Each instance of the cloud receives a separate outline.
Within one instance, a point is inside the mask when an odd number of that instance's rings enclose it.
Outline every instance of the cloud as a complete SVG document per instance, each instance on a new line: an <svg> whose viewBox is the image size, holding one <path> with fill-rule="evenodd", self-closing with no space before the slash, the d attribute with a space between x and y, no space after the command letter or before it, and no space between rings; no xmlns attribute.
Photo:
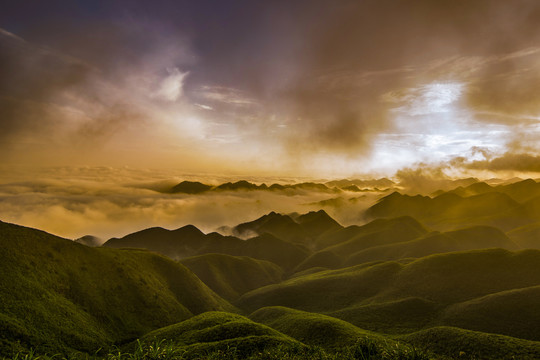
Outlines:
<svg viewBox="0 0 540 360"><path fill-rule="evenodd" d="M224 225L231 226L255 219L272 211L287 213L297 212L302 213L322 208L315 203L328 198L328 193L300 189L294 192L283 193L268 191L242 192L215 192L197 195L167 194L152 190L170 187L185 179L216 183L235 180L225 176L205 179L162 171L99 167L64 167L27 171L20 176L23 180L15 179L15 175L2 174L0 186L0 220L38 228L62 236L73 239L89 234L105 239L119 236L153 226L158 226L173 229L192 223L206 232L210 232ZM360 222L359 215L372 201L366 201L361 203L351 203L349 208L327 208L330 214L343 223ZM265 179L272 182L276 179Z"/></svg>
<svg viewBox="0 0 540 360"><path fill-rule="evenodd" d="M514 171L526 173L531 172L540 173L540 156L532 154L522 153L513 153L507 152L501 156L483 160L477 160L466 164L465 167L469 169L480 170L487 170L495 172L504 171Z"/></svg>
<svg viewBox="0 0 540 360"><path fill-rule="evenodd" d="M168 69L168 74L161 82L157 91L153 94L153 98L154 97L168 101L176 101L183 96L183 89L185 81L186 76L189 75L189 72L182 72L177 68L172 69Z"/></svg>

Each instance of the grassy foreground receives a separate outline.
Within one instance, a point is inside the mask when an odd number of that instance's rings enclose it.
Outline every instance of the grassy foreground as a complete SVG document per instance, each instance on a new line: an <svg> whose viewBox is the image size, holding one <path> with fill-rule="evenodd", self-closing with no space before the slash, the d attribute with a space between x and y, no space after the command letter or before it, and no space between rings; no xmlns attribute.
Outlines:
<svg viewBox="0 0 540 360"><path fill-rule="evenodd" d="M41 355L34 351L14 353L12 357L6 357L2 359L25 360L61 360L97 359L118 360L143 359L214 360L258 359L277 360L309 359L326 360L388 360L392 359L409 360L425 360L439 358L430 356L412 347L396 343L383 345L372 341L368 338L360 339L355 345L344 348L339 351L329 352L317 347L310 347L298 344L272 346L268 348L261 348L255 347L251 349L231 347L224 349L215 349L211 350L203 348L194 353L188 348L176 345L172 342L164 340L149 342L142 342L138 341L135 349L129 352L118 349L110 351L105 354L98 353L91 355L74 353L68 356L54 355Z"/></svg>

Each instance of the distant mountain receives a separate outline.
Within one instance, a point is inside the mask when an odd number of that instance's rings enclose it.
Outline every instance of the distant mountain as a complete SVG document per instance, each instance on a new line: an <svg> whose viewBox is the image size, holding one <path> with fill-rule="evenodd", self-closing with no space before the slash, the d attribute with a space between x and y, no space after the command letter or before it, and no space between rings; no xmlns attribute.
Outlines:
<svg viewBox="0 0 540 360"><path fill-rule="evenodd" d="M264 184L258 185L257 185L244 180L240 181L238 181L233 183L231 182L225 183L215 187L215 190L226 190L230 191L245 190L265 190L269 188Z"/></svg>
<svg viewBox="0 0 540 360"><path fill-rule="evenodd" d="M374 261L381 261L396 260L408 258L418 258L434 254L470 250L490 248L501 248L511 250L516 250L520 247L509 239L503 232L496 228L485 226L477 226L450 232L441 233L435 232L414 240L404 241L398 241L393 243L372 247L362 250L350 255L345 262L345 266L349 266Z"/></svg>
<svg viewBox="0 0 540 360"><path fill-rule="evenodd" d="M530 199L528 203L521 204L514 200L509 195L499 192L489 192L467 197L462 197L453 193L444 193L433 198L419 195L413 196L405 195L395 192L387 196L371 207L365 213L368 218L384 218L408 215L412 216L431 226L436 226L440 229L451 229L457 226L485 225L496 226L505 231L533 222L540 216L540 211L535 210L534 199Z"/></svg>
<svg viewBox="0 0 540 360"><path fill-rule="evenodd" d="M386 188L395 186L397 184L392 181L386 178L382 178L378 179L363 180L355 179L350 179L352 180L347 179L337 180L331 181L326 183L327 186L342 188L353 186L360 188Z"/></svg>
<svg viewBox="0 0 540 360"><path fill-rule="evenodd" d="M200 182L186 181L184 181L174 186L170 191L172 193L177 193L196 194L204 192L209 190L213 187L212 186L204 184Z"/></svg>
<svg viewBox="0 0 540 360"><path fill-rule="evenodd" d="M204 234L194 226L190 225L174 230L168 230L161 228L151 228L128 235L120 239L112 238L105 243L103 247L126 248L141 248L157 252L177 260L193 256L211 253L217 253L238 256L249 256L257 259L270 261L280 266L286 271L291 269L306 258L309 252L303 247L267 234L260 236L255 236L247 240L243 240L232 236L224 236L218 233Z"/></svg>
<svg viewBox="0 0 540 360"><path fill-rule="evenodd" d="M224 183L214 186L195 181L183 181L163 192L174 193L197 194L209 191L255 191L259 190L280 191L299 191L322 192L340 192L341 190L352 191L383 191L381 189L387 189L393 186L393 182L387 179L381 179L377 180L345 180L323 184L314 182L305 182L293 184L281 184L275 183L268 186L265 183L258 185L245 180Z"/></svg>
<svg viewBox="0 0 540 360"><path fill-rule="evenodd" d="M96 247L100 246L103 242L103 240L95 236L90 235L86 235L82 237L74 240L77 243L88 246L92 247Z"/></svg>
<svg viewBox="0 0 540 360"><path fill-rule="evenodd" d="M317 238L325 234L335 232L343 227L333 219L323 210L298 216L295 221L289 216L272 212L257 219L250 222L240 224L233 228L233 232L241 236L247 233L263 234L267 233L288 241L309 245L314 243Z"/></svg>
<svg viewBox="0 0 540 360"><path fill-rule="evenodd" d="M232 306L213 292L183 265L161 256L146 251L91 248L38 230L0 222L0 301L0 354L7 356L11 348L38 348L42 351L65 352L76 350L93 352L102 347L134 338L152 330L184 320L196 314L212 310L233 310Z"/></svg>

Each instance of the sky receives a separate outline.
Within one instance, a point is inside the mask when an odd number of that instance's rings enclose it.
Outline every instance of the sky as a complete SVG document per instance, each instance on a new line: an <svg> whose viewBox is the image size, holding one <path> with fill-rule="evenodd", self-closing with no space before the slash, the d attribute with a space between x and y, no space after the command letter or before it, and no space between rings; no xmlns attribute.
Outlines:
<svg viewBox="0 0 540 360"><path fill-rule="evenodd" d="M306 176L328 178L367 175L390 176L405 169L435 169L458 175L471 173L489 176L511 176L522 173L539 176L540 162L540 2L533 0L424 0L196 1L46 1L4 0L0 14L0 143L2 172L24 167L102 166L165 169L194 174L232 174Z"/></svg>

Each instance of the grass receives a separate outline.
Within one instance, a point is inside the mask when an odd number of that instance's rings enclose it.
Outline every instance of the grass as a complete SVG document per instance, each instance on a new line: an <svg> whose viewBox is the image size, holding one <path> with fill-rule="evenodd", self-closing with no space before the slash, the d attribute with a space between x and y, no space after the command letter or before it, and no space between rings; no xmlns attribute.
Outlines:
<svg viewBox="0 0 540 360"><path fill-rule="evenodd" d="M371 247L355 253L349 256L345 263L349 266L367 262L384 260L382 261L396 260L406 258L419 258L434 254L478 249L495 248L502 248L512 250L518 249L518 246L513 242L501 231L494 227L482 226L476 226L459 230L442 233L432 233L414 240L404 241L395 241L394 243Z"/></svg>
<svg viewBox="0 0 540 360"><path fill-rule="evenodd" d="M213 292L185 267L166 258L146 251L91 248L36 230L0 222L0 245L3 250L0 254L0 336L0 357L6 350L19 345L22 349L37 348L43 351L67 353L72 350L91 352L100 347L139 336L157 328L184 320L196 314L211 310L235 310L232 306Z"/></svg>
<svg viewBox="0 0 540 360"><path fill-rule="evenodd" d="M305 311L329 314L363 327L370 329L392 333L417 330L430 325L440 325L437 317L446 307L485 296L511 290L540 285L540 250L526 250L514 252L501 249L489 249L433 255L405 263L391 262L380 262L364 264L342 269L322 271L292 278L279 284L266 286L243 295L235 304L249 313L267 306L283 306ZM493 332L507 331L511 334L516 334L531 325L531 321L526 321L521 326L517 316L507 318L499 324L484 327L482 331ZM486 316L497 317L498 312L511 314L521 312L508 301L501 307L490 307L489 312L485 301ZM466 327L482 326L472 315ZM529 304L523 314L538 308Z"/></svg>
<svg viewBox="0 0 540 360"><path fill-rule="evenodd" d="M208 348L202 349L198 352L192 352L186 348L177 346L165 340L154 341L149 343L138 341L135 349L128 352L117 349L105 354L89 356L74 353L67 356L57 355L42 355L32 351L15 353L10 357L4 357L3 360L11 359L16 360L82 360L97 359L110 360L166 360L170 359L183 360L256 360L260 359L269 360L425 360L434 359L433 355L419 350L412 346L397 342L387 343L376 343L368 338L360 338L354 345L335 351L326 351L322 348L305 346L294 344L276 344L260 348L256 344L247 352L242 348L231 346L221 349L214 349Z"/></svg>
<svg viewBox="0 0 540 360"><path fill-rule="evenodd" d="M498 359L531 360L540 358L540 342L531 341L500 335L460 329L453 327L435 327L398 337L398 339L438 354L443 354L454 359Z"/></svg>
<svg viewBox="0 0 540 360"><path fill-rule="evenodd" d="M267 261L254 259L249 257L238 257L222 254L206 254L184 259L180 262L192 271L207 285L219 295L228 300L235 300L243 294L251 290L270 284L276 283L281 281L283 274L283 270L277 265Z"/></svg>
<svg viewBox="0 0 540 360"><path fill-rule="evenodd" d="M276 306L262 308L252 313L249 317L254 321L265 324L282 333L290 336L306 344L321 347L327 350L333 350L353 345L357 342L359 338L370 336L370 338L382 339L382 337L359 328L345 321L325 315L297 310L289 308Z"/></svg>

